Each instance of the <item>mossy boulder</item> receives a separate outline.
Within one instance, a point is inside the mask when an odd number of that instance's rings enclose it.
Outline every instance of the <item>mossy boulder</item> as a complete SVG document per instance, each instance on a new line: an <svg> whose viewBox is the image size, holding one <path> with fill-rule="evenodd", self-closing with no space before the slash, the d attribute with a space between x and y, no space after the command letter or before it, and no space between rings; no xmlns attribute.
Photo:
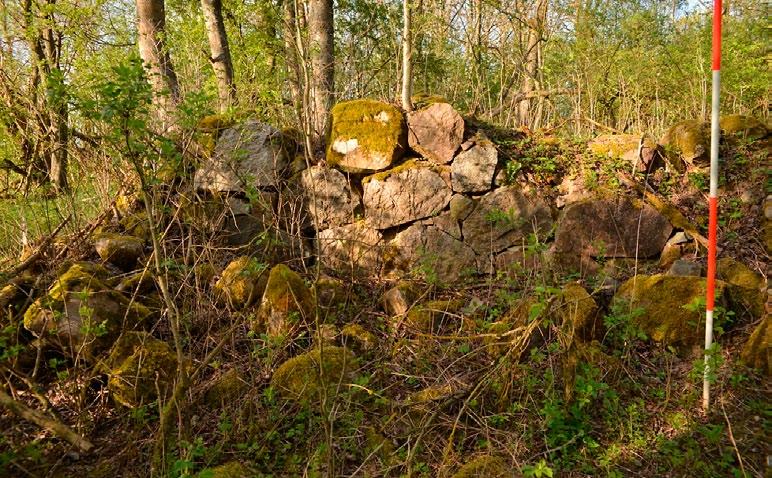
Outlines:
<svg viewBox="0 0 772 478"><path fill-rule="evenodd" d="M457 317L457 313L464 307L465 301L456 299L454 300L435 300L427 301L412 307L407 314L406 324L412 329L422 332L429 332L438 330L444 325L451 322L459 323L460 319Z"/></svg>
<svg viewBox="0 0 772 478"><path fill-rule="evenodd" d="M424 93L417 93L411 97L411 101L413 105L414 109L422 109L436 103L450 103L446 98L440 95Z"/></svg>
<svg viewBox="0 0 772 478"><path fill-rule="evenodd" d="M374 349L378 344L378 338L359 324L352 323L344 326L340 332L342 339L347 345L351 343L353 349L360 351L368 351Z"/></svg>
<svg viewBox="0 0 772 478"><path fill-rule="evenodd" d="M282 263L271 269L257 316L258 328L266 330L270 336L288 336L298 327L312 322L315 314L315 306L313 296L301 277Z"/></svg>
<svg viewBox="0 0 772 478"><path fill-rule="evenodd" d="M329 165L337 167L345 171L355 173L373 172L387 168L401 157L407 145L406 124L404 114L392 105L372 100L363 99L339 103L332 109L331 130L327 145L327 161Z"/></svg>
<svg viewBox="0 0 772 478"><path fill-rule="evenodd" d="M267 266L255 258L248 256L241 256L228 264L221 274L220 278L214 285L213 289L218 298L228 303L231 307L240 309L251 305L260 299L265 290L267 282Z"/></svg>
<svg viewBox="0 0 772 478"><path fill-rule="evenodd" d="M325 347L318 348L290 359L278 367L271 380L271 385L281 398L303 404L317 403L321 398L325 391L328 397L333 396L353 378L353 373L356 369L356 359L353 353L342 347Z"/></svg>
<svg viewBox="0 0 772 478"><path fill-rule="evenodd" d="M417 289L416 285L408 281L401 281L384 293L380 299L382 309L390 316L397 316L407 313L412 304L418 297Z"/></svg>
<svg viewBox="0 0 772 478"><path fill-rule="evenodd" d="M743 347L741 354L741 361L747 366L758 369L767 376L772 372L772 323L767 315L758 325L754 330Z"/></svg>
<svg viewBox="0 0 772 478"><path fill-rule="evenodd" d="M106 285L100 278L104 269L94 264L80 262L72 265L54 281L46 295L38 299L29 307L24 316L24 327L37 336L57 343L63 350L73 353L83 353L87 358L102 349L110 346L121 331L134 328L151 315L151 311L140 303L131 301L122 294Z"/></svg>
<svg viewBox="0 0 772 478"><path fill-rule="evenodd" d="M213 408L223 406L222 404L233 403L243 397L244 393L249 387L247 383L236 368L232 368L227 371L217 376L213 381L204 394L204 402L209 406Z"/></svg>
<svg viewBox="0 0 772 478"><path fill-rule="evenodd" d="M638 275L625 282L618 290L614 297L613 302L621 307L629 306L629 310L641 309L641 313L635 317L634 321L651 340L668 345L688 347L700 345L704 339L704 319L705 311L704 302L706 291L706 279L694 276L673 276L658 274L650 276ZM727 305L725 293L728 285L722 281L716 281L716 305Z"/></svg>
<svg viewBox="0 0 772 478"><path fill-rule="evenodd" d="M221 465L203 470L196 475L196 478L252 478L256 476L255 472L245 465L237 461L231 461Z"/></svg>
<svg viewBox="0 0 772 478"><path fill-rule="evenodd" d="M213 115L208 115L201 118L196 125L197 130L204 133L217 134L234 125L235 121L231 116L222 114L211 114Z"/></svg>
<svg viewBox="0 0 772 478"><path fill-rule="evenodd" d="M94 244L96 251L102 260L113 264L125 270L129 270L136 266L138 260L142 254L144 249L144 241L138 237L113 233L106 233L97 234L94 240Z"/></svg>
<svg viewBox="0 0 772 478"><path fill-rule="evenodd" d="M631 165L635 164L638 171L647 171L651 172L655 168L663 166L662 157L663 153L660 146L648 136L643 136L643 144L640 143L642 139L641 135L626 134L609 134L596 137L588 143L588 149L594 154L605 158L618 159L623 159Z"/></svg>
<svg viewBox="0 0 772 478"><path fill-rule="evenodd" d="M556 323L562 324L563 332L572 339L576 338L583 341L590 341L601 338L603 333L602 321L599 315L599 309L595 301L582 285L575 283L570 283L563 287L553 306L551 313Z"/></svg>
<svg viewBox="0 0 772 478"><path fill-rule="evenodd" d="M500 457L485 455L473 459L461 467L451 478L512 478L514 475L512 467L507 465L507 463Z"/></svg>
<svg viewBox="0 0 772 478"><path fill-rule="evenodd" d="M149 240L151 231L148 216L146 211L139 211L122 217L119 223L124 232L129 235L144 240Z"/></svg>
<svg viewBox="0 0 772 478"><path fill-rule="evenodd" d="M146 295L155 291L155 281L152 273L149 269L145 269L138 272L133 273L124 278L115 288L115 290L132 295L135 293L142 295Z"/></svg>
<svg viewBox="0 0 772 478"><path fill-rule="evenodd" d="M24 307L32 296L34 287L35 279L31 274L22 274L12 279L4 286L0 288L0 329L8 324L8 319L19 317L24 311Z"/></svg>
<svg viewBox="0 0 772 478"><path fill-rule="evenodd" d="M729 291L732 301L736 309L740 309L748 311L754 317L759 318L764 314L767 295L766 290L766 281L763 276L752 270L744 264L729 257L725 257L718 260L717 267L717 277L729 284Z"/></svg>
<svg viewBox="0 0 772 478"><path fill-rule="evenodd" d="M688 165L694 165L705 164L709 161L710 147L710 126L708 123L696 120L686 120L672 126L665 134L660 141L670 155L671 160L677 169L682 169L681 164L676 160L679 158Z"/></svg>
<svg viewBox="0 0 772 478"><path fill-rule="evenodd" d="M338 279L325 275L321 275L316 281L311 289L318 306L330 309L334 309L345 304L348 299L350 292L344 282Z"/></svg>
<svg viewBox="0 0 772 478"><path fill-rule="evenodd" d="M151 402L156 399L168 397L172 390L177 373L178 365L176 355L170 346L165 342L155 338L146 332L133 332L124 333L114 345L105 363L108 369L108 387L115 401L129 408L135 408Z"/></svg>
<svg viewBox="0 0 772 478"><path fill-rule="evenodd" d="M767 136L768 132L767 126L757 119L751 116L736 114L733 115L728 115L720 117L720 128L725 134L734 135L751 140L761 139Z"/></svg>

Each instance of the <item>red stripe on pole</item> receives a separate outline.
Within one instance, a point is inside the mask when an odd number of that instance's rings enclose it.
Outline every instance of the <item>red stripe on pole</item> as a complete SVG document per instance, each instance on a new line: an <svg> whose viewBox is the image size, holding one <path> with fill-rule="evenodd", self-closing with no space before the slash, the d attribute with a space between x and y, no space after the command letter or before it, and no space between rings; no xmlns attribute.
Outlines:
<svg viewBox="0 0 772 478"><path fill-rule="evenodd" d="M709 225L707 282L706 310L713 311L714 307L716 267L717 219L718 202L716 197L709 197Z"/></svg>
<svg viewBox="0 0 772 478"><path fill-rule="evenodd" d="M721 31L722 27L722 0L714 0L714 8L712 36L712 67L713 71L719 71L721 68L721 41L722 35Z"/></svg>

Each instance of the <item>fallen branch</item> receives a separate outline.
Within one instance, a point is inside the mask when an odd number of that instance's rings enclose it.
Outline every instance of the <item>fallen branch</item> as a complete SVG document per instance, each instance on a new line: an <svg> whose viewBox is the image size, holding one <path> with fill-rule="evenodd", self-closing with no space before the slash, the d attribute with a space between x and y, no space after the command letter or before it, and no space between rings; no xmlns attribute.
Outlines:
<svg viewBox="0 0 772 478"><path fill-rule="evenodd" d="M44 252L48 246L69 221L73 217L70 215L62 221L50 234L43 239L35 251L26 259L20 264L13 268L5 274L8 279L9 280L30 267L37 261Z"/></svg>
<svg viewBox="0 0 772 478"><path fill-rule="evenodd" d="M52 432L55 435L75 446L83 452L89 452L95 445L76 433L68 426L54 419L15 400L0 389L0 405L2 405L21 418L31 422L42 428Z"/></svg>

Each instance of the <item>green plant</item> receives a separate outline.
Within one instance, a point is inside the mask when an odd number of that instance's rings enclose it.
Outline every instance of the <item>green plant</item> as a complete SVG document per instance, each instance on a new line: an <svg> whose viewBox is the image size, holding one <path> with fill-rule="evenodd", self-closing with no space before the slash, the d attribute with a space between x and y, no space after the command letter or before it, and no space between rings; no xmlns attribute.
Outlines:
<svg viewBox="0 0 772 478"><path fill-rule="evenodd" d="M635 322L636 318L642 316L646 311L642 308L632 308L626 303L620 301L612 304L611 310L604 318L604 324L607 330L604 340L605 343L615 350L619 350L623 355L627 355L630 349L635 342L641 340L646 340L647 336Z"/></svg>
<svg viewBox="0 0 772 478"><path fill-rule="evenodd" d="M521 470L523 475L528 478L553 478L553 469L548 465L544 459L543 459L534 465L524 465Z"/></svg>

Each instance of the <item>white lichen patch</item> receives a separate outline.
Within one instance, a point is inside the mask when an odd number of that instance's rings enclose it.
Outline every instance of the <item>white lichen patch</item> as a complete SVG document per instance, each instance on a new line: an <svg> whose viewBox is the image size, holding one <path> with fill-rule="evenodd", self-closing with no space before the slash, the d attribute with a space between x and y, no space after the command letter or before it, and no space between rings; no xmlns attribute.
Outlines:
<svg viewBox="0 0 772 478"><path fill-rule="evenodd" d="M333 143L332 148L337 153L345 155L357 149L359 145L358 140L355 138L345 140L337 140Z"/></svg>

